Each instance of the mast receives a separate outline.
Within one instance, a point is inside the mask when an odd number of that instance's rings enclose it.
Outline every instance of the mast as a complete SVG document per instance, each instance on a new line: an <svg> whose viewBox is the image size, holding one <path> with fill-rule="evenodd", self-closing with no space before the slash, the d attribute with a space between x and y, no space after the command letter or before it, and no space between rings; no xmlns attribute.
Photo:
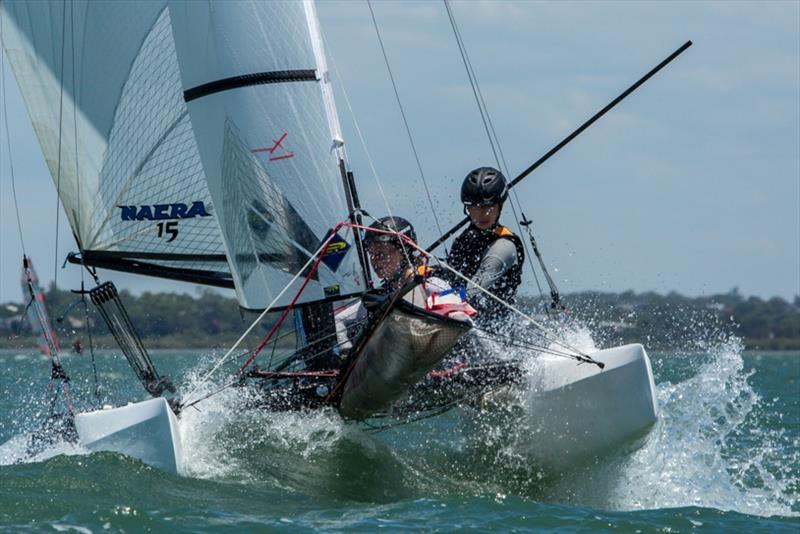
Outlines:
<svg viewBox="0 0 800 534"><path fill-rule="evenodd" d="M332 148L336 153L348 210L350 221L355 224L362 225L361 209L353 174L346 167L344 144L332 89L325 51L314 1L310 0L304 0L304 5L319 78L329 124L333 141ZM371 286L369 272L368 261L364 250L360 231L354 231L355 245L364 278Z"/></svg>
<svg viewBox="0 0 800 534"><path fill-rule="evenodd" d="M304 8L315 59L317 76L319 80L332 140L331 150L336 154L349 217L352 223L361 225L360 205L352 173L347 170L345 161L344 144L332 90L325 52L314 2L310 0L304 0ZM310 353L309 368L331 368L330 354L336 343L333 303L320 303L301 308L302 325L309 347L314 347L312 352L328 354L328 357L314 358ZM363 278L371 285L368 265L359 230L353 229L354 242Z"/></svg>

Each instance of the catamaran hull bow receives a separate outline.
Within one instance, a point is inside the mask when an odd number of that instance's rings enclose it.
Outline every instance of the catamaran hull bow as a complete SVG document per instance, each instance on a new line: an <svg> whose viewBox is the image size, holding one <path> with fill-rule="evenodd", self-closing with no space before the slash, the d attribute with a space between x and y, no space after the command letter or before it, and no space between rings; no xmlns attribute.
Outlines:
<svg viewBox="0 0 800 534"><path fill-rule="evenodd" d="M587 460L606 455L621 447L637 444L637 439L645 436L656 422L658 415L656 391L650 361L642 345L631 344L599 351L590 355L593 359L605 363L604 369L555 356L542 355L529 372L529 378L522 399L525 417L517 421L517 428L521 428L519 449L545 471L561 472ZM509 389L499 389L483 396L483 408L516 404L508 395L515 395Z"/></svg>
<svg viewBox="0 0 800 534"><path fill-rule="evenodd" d="M151 466L176 474L181 474L183 469L183 454L177 419L164 398L156 398L120 407L83 413L75 415L75 425L80 444L93 451L112 451L136 458Z"/></svg>

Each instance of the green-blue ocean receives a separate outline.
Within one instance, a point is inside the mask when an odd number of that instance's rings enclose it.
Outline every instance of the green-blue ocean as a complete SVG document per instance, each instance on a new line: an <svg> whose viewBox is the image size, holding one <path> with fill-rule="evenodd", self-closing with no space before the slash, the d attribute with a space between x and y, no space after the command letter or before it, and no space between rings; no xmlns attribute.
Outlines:
<svg viewBox="0 0 800 534"><path fill-rule="evenodd" d="M661 416L652 431L636 445L557 476L543 474L517 446L525 441L513 424L477 427L469 421L481 415L467 408L377 433L343 421L333 412L274 414L236 410L236 391L226 390L185 413L179 424L188 465L186 476L171 475L116 453L93 453L60 441L31 457L26 451L29 437L47 412L49 361L34 350L0 351L0 530L12 532L188 532L211 531L260 532L408 532L556 531L671 532L708 531L745 532L800 532L800 353L744 352L736 342L721 342L700 351L651 352ZM118 404L147 397L122 356L114 351L100 351L96 359L102 402ZM186 392L220 355L208 351L152 351L156 364ZM77 409L91 407L95 401L91 358L85 354L63 356L64 366L72 377L72 400Z"/></svg>

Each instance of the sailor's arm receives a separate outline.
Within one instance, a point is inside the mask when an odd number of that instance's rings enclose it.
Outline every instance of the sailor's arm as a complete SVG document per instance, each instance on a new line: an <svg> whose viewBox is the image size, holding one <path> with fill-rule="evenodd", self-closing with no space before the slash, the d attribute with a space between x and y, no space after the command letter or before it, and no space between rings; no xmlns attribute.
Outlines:
<svg viewBox="0 0 800 534"><path fill-rule="evenodd" d="M477 271L475 275L467 286L467 292L470 297L481 295L483 293L477 286L489 290L508 270L516 265L518 261L518 257L515 244L509 239L497 239L489 248L484 255Z"/></svg>
<svg viewBox="0 0 800 534"><path fill-rule="evenodd" d="M346 351L352 349L352 328L365 319L367 314L366 308L362 304L361 300L358 301L340 310L335 313L335 322L337 343L342 351Z"/></svg>

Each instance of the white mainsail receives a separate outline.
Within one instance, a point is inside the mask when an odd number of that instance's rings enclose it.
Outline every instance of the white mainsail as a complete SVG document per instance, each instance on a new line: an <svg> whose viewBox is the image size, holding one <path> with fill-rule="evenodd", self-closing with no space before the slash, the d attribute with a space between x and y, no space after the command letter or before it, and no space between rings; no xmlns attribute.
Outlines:
<svg viewBox="0 0 800 534"><path fill-rule="evenodd" d="M70 225L87 264L229 287L233 285L185 103L166 1L108 2L76 0L69 2L40 2L6 1L2 2L3 42Z"/></svg>
<svg viewBox="0 0 800 534"><path fill-rule="evenodd" d="M336 224L349 216L340 166L343 159L341 135L330 88L326 63L314 7L312 2L264 2L246 1L225 3L169 1L170 14L184 92L207 183L215 207L240 303L248 309L265 308L301 269ZM310 302L364 291L365 279L353 244L354 232L349 228L338 231L336 250L330 249L319 270L297 302ZM301 276L276 305L287 305L303 281Z"/></svg>

